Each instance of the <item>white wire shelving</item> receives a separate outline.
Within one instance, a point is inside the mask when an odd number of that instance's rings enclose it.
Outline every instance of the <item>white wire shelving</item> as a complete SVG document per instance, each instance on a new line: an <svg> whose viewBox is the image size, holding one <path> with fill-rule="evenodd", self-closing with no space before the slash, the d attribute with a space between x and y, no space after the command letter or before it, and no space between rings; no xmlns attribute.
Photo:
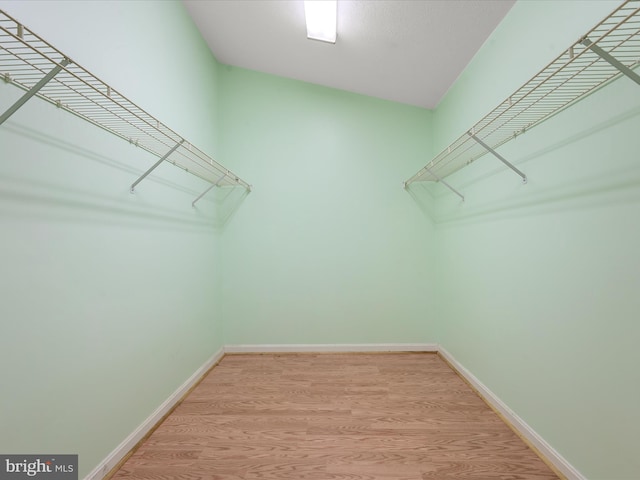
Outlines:
<svg viewBox="0 0 640 480"><path fill-rule="evenodd" d="M539 124L605 84L622 76L626 76L640 85L640 76L634 70L640 62L640 0L628 0L554 60L479 121L404 183L405 189L413 182L440 182L464 200L464 196L443 179L490 152L520 176L526 184L526 175L496 152L497 148Z"/></svg>
<svg viewBox="0 0 640 480"><path fill-rule="evenodd" d="M239 186L251 190L250 185L110 86L70 59L61 52L0 9L0 79L18 87L26 92L20 99L0 115L0 125L33 96L43 99L143 149L159 158L156 163L131 185L131 192L157 166L166 161L210 183L210 187L193 201L194 205L205 194L215 186Z"/></svg>

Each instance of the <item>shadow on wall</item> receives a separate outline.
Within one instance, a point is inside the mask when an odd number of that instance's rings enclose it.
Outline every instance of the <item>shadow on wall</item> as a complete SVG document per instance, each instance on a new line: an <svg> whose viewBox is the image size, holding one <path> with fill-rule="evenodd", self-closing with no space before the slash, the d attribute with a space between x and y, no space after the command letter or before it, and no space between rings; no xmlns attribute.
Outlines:
<svg viewBox="0 0 640 480"><path fill-rule="evenodd" d="M498 220L550 213L584 210L610 205L636 203L640 203L640 167L616 172L606 177L600 176L588 180L582 179L572 184L565 184L561 186L546 188L540 188L527 194L522 193L519 198L512 197L507 201L501 200L489 203L473 205L463 207L454 212L450 210L436 214L434 221L439 224L456 224L481 222L489 220Z"/></svg>
<svg viewBox="0 0 640 480"><path fill-rule="evenodd" d="M456 195L430 182L412 184L408 190L421 209L428 212L436 224L469 223L479 221L513 218L552 212L588 209L600 206L640 202L640 165L637 161L634 147L618 151L614 141L611 145L599 145L600 151L590 150L589 138L616 128L631 130L640 118L640 107L635 107L596 124L585 127L568 135L552 134L559 139L551 142L547 140L556 126L553 121L539 126L524 136L503 146L500 150L516 165L523 168L528 175L528 184L523 185L509 169L488 153L464 169L447 179L465 195L465 203L461 202ZM638 139L629 139L622 134L616 133L628 142Z"/></svg>
<svg viewBox="0 0 640 480"><path fill-rule="evenodd" d="M434 192L433 182L417 182L407 185L405 190L407 191L421 211L427 218L434 222L436 216L435 205L438 200L439 195Z"/></svg>
<svg viewBox="0 0 640 480"><path fill-rule="evenodd" d="M190 203L206 188L206 182L183 172L173 166L159 167L136 188L135 194L130 194L130 185L147 169L147 164L156 160L153 155L115 139L118 147L99 152L14 122L7 122L2 126L3 132L15 147L0 173L0 217L16 219L88 224L106 224L134 228L167 230L212 231L224 227L247 194L245 188L217 188L225 191L223 196L211 194L203 198L194 209ZM174 177L183 175L189 186L172 181L166 173ZM130 161L131 151L135 151L136 163L118 160L123 157Z"/></svg>
<svg viewBox="0 0 640 480"><path fill-rule="evenodd" d="M232 186L217 187L212 197L216 207L215 218L215 225L217 229L223 229L240 207L245 198L249 195L250 191L242 187Z"/></svg>
<svg viewBox="0 0 640 480"><path fill-rule="evenodd" d="M572 135L567 136L556 142L549 144L522 157L518 160L517 165L524 165L545 155L553 153L562 148L578 142L609 128L633 119L640 116L640 107L638 107L606 120L595 125L589 128L586 128ZM496 167L487 172L482 175L473 177L466 182L459 184L460 188L470 187L499 173L504 171L506 167L488 153L481 158L485 159L488 158L492 161L495 161ZM537 128L543 128L541 123ZM508 143L504 148L510 146Z"/></svg>

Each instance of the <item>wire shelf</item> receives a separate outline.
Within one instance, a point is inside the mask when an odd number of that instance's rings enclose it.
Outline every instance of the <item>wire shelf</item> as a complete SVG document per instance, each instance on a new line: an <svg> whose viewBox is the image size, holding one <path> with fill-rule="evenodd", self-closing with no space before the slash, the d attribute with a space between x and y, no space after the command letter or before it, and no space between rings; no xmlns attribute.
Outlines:
<svg viewBox="0 0 640 480"><path fill-rule="evenodd" d="M161 158L165 157L170 150L179 145L165 160L208 182L218 186L241 186L250 190L250 185L154 117L125 97L116 90L67 57L54 47L0 9L0 78L26 91L31 89L48 74L58 67L60 71L38 91L35 95Z"/></svg>
<svg viewBox="0 0 640 480"><path fill-rule="evenodd" d="M489 152L472 135L491 148L495 149L529 130L603 85L623 75L621 71L605 60L595 50L604 51L628 69L634 69L640 62L640 0L628 0L582 38L559 56L439 154L406 182L405 187L413 182L440 181L481 157Z"/></svg>

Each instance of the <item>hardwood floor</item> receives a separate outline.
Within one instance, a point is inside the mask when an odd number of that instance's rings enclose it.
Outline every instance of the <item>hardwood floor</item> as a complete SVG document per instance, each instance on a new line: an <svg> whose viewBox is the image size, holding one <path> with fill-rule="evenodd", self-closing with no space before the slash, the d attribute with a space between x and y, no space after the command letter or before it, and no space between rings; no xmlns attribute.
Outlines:
<svg viewBox="0 0 640 480"><path fill-rule="evenodd" d="M116 480L134 479L145 480L216 480L301 479L324 480L437 480L472 479L537 480L558 478L437 354L412 354L373 354L227 355L147 440L112 478Z"/></svg>

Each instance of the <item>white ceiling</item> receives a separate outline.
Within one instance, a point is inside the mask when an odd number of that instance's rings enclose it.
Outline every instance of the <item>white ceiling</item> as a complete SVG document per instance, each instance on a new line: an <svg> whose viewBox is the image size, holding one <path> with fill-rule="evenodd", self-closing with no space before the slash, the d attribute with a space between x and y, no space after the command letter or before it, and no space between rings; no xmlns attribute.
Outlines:
<svg viewBox="0 0 640 480"><path fill-rule="evenodd" d="M430 109L435 107L477 51L513 5L516 0L338 0L338 37L335 45L306 39L303 0L182 0L216 58L222 63Z"/></svg>

